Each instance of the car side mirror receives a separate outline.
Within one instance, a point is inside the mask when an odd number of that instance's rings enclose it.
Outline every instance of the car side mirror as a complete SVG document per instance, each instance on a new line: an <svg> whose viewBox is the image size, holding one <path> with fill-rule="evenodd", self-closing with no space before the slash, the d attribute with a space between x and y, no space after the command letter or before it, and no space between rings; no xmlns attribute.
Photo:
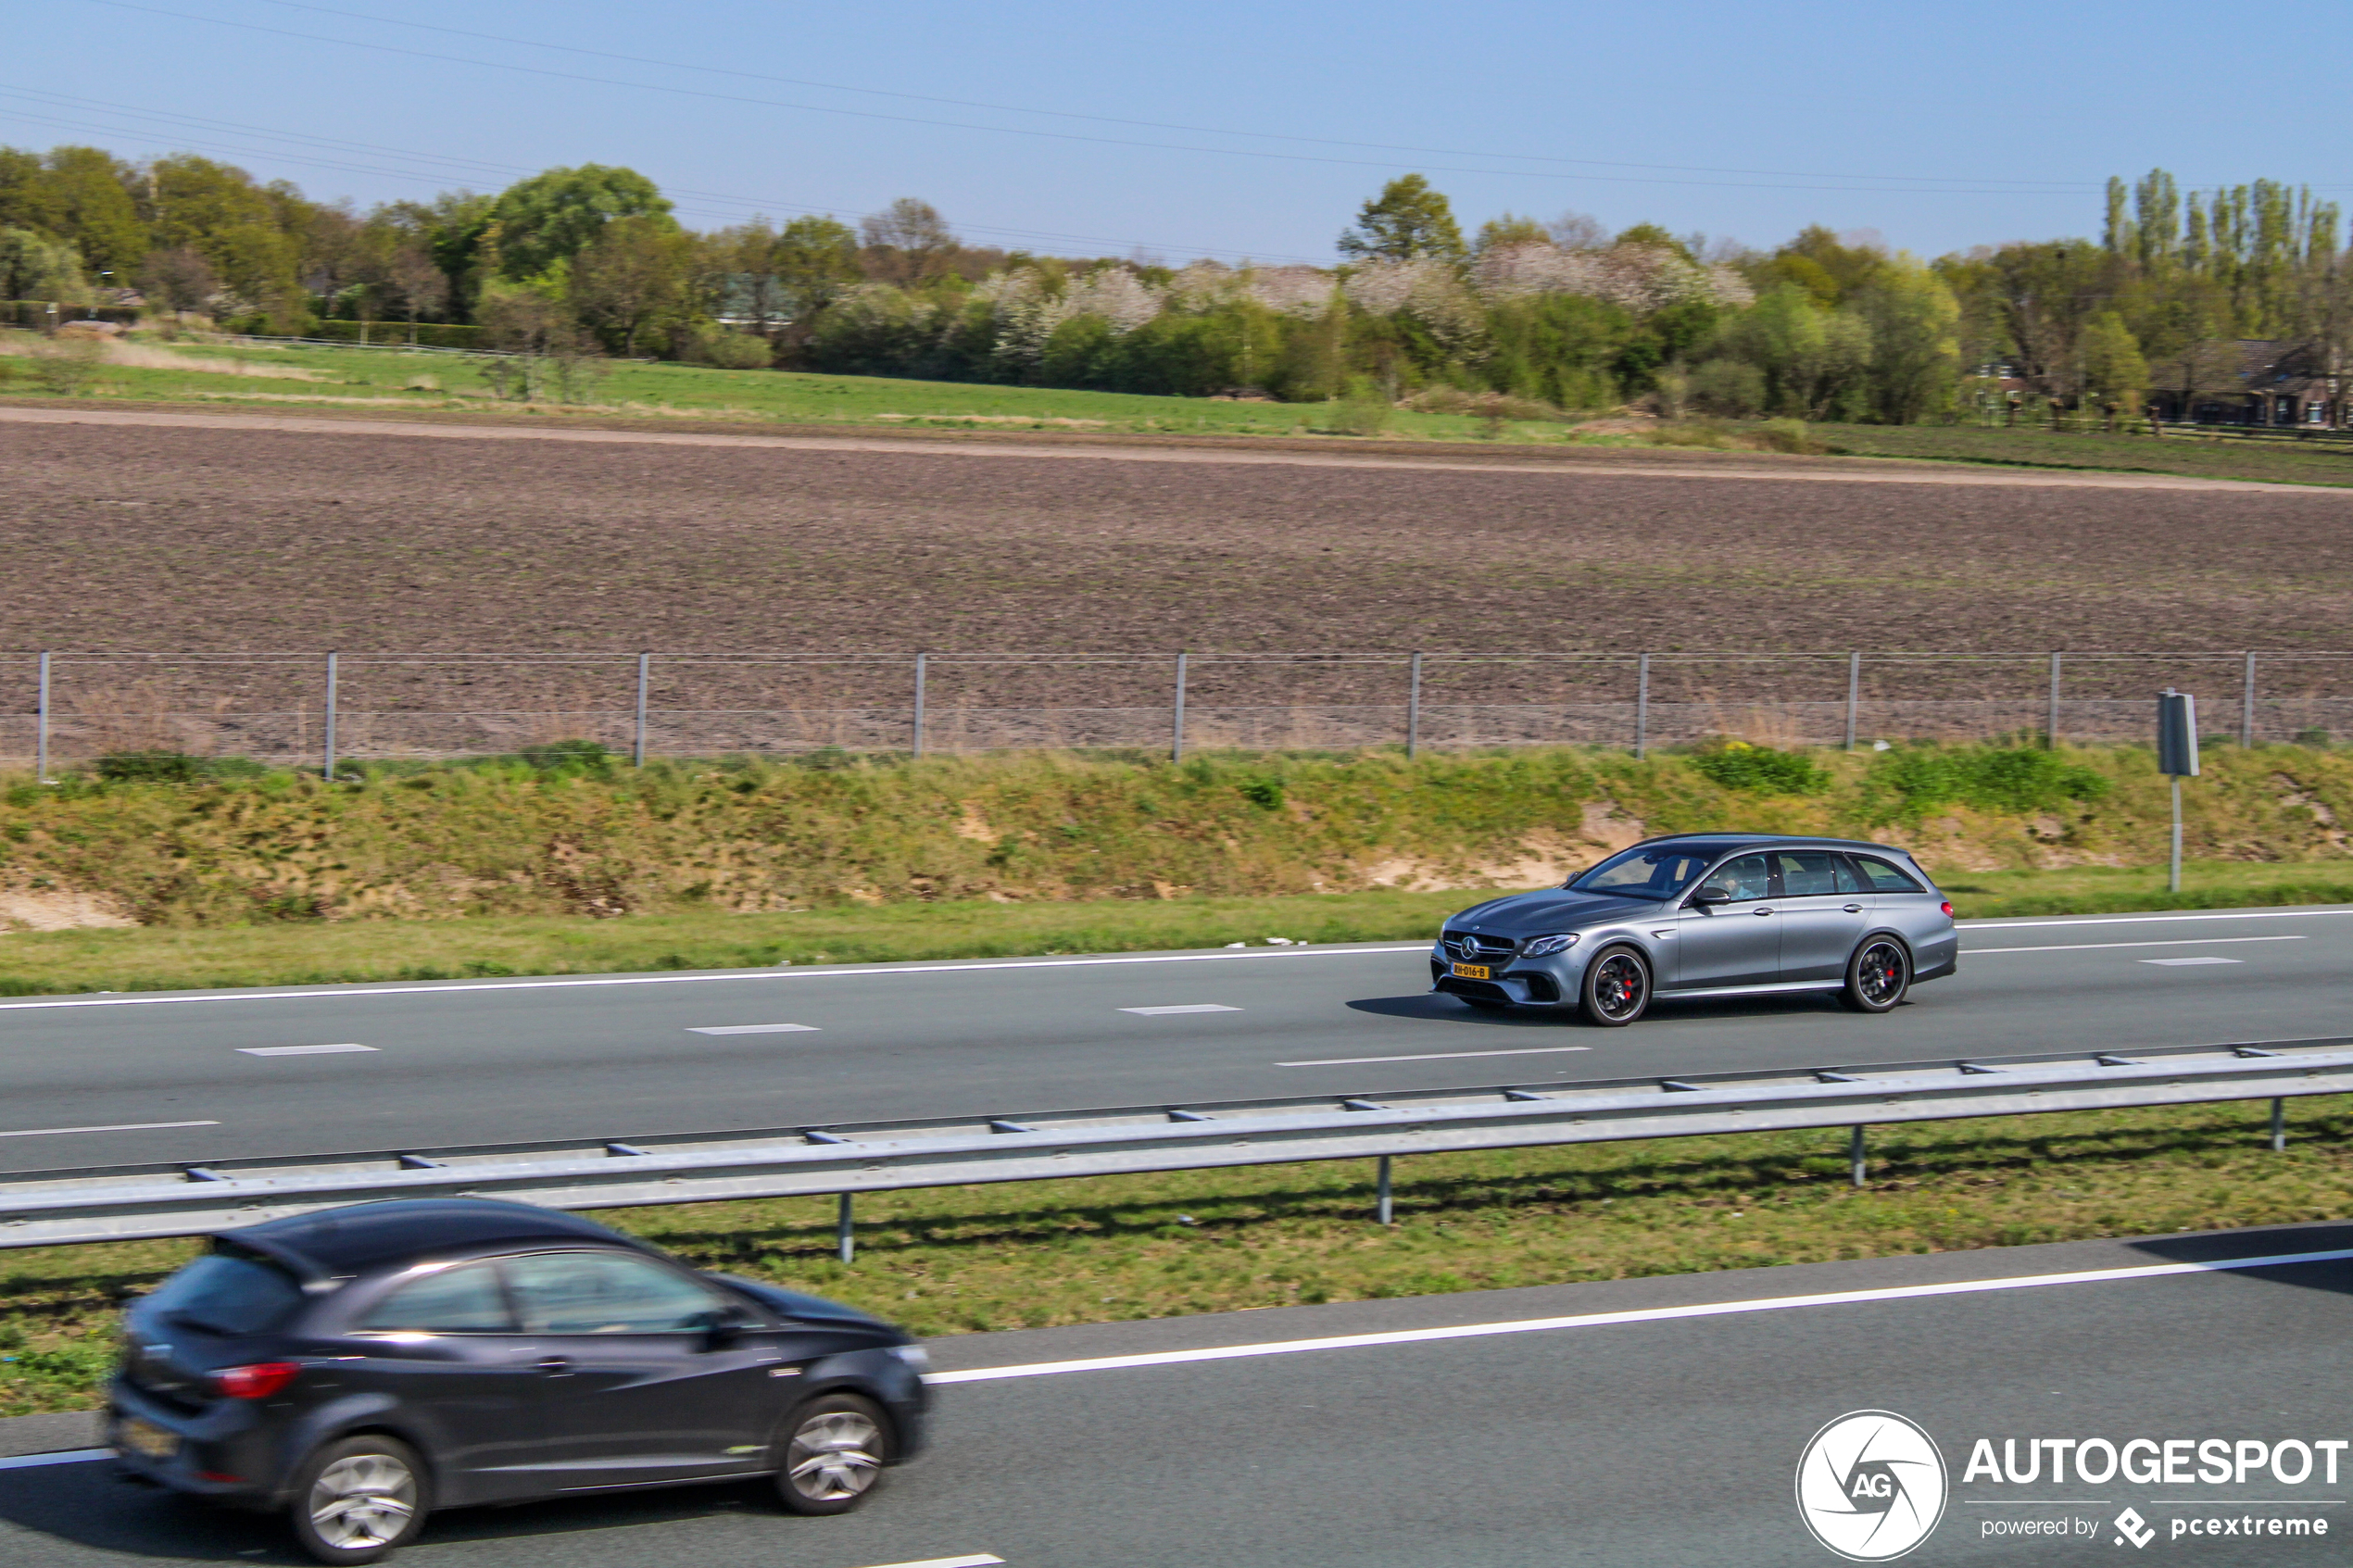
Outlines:
<svg viewBox="0 0 2353 1568"><path fill-rule="evenodd" d="M736 1344L746 1332L756 1326L756 1321L747 1310L735 1307L722 1307L701 1314L704 1350L718 1350Z"/></svg>
<svg viewBox="0 0 2353 1568"><path fill-rule="evenodd" d="M1730 890L1719 887L1703 887L1693 894L1690 902L1694 905L1705 905L1708 906L1728 904L1733 900Z"/></svg>

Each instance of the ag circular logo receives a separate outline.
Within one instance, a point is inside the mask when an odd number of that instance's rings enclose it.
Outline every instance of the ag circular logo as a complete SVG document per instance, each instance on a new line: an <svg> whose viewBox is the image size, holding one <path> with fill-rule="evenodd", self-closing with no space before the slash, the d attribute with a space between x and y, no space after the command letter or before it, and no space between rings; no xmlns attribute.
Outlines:
<svg viewBox="0 0 2353 1568"><path fill-rule="evenodd" d="M1881 1411L1860 1411L1839 1417L1818 1431L1804 1449L1796 1473L1796 1499L1801 1517L1818 1542L1848 1561L1873 1562L1899 1558L1927 1538L1939 1523L1948 1498L1948 1477L1941 1454L1927 1432L1903 1416Z"/></svg>

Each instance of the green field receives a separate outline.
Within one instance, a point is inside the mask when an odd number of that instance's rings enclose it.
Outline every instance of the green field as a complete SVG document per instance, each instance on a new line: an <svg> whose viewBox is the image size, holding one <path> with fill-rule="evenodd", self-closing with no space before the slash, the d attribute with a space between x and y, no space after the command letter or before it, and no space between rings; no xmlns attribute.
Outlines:
<svg viewBox="0 0 2353 1568"><path fill-rule="evenodd" d="M578 406L528 405L495 399L470 354L378 347L164 343L141 339L132 349L150 364L107 363L93 370L76 395L271 408L744 422L823 426L1175 436L1348 437L1335 405L1226 401L1044 388L710 368L655 361L613 362ZM2353 485L2353 444L2329 446L2211 440L2177 433L2161 439L1956 426L1815 425L1811 439L1836 455ZM1509 420L1399 408L1389 413L1385 439L1596 447L1749 450L1765 444L1755 422L1700 420L1638 433L1579 431L1572 418ZM0 396L55 397L63 388L44 379L31 352L37 339L30 332L0 331Z"/></svg>

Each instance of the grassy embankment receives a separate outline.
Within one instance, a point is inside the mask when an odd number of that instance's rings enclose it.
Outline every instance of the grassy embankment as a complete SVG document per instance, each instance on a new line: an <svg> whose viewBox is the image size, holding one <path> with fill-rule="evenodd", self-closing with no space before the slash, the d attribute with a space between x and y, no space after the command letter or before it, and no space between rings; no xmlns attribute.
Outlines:
<svg viewBox="0 0 2353 1568"><path fill-rule="evenodd" d="M613 364L584 407L526 406L494 401L473 361L461 354L329 346L248 347L140 342L122 351L140 363L108 362L92 369L77 395L116 400L231 405L264 409L645 420L1181 436L1341 436L1363 429L1335 405L1289 405L630 362ZM1815 426L1809 439L1831 454L2353 485L2353 449L2206 440L2181 433L2164 438L1961 426ZM1382 435L1421 441L1583 446L1744 449L1785 445L1755 421L1694 420L1642 431L1575 429L1581 418L1498 420L1401 408L1382 416ZM0 396L55 397L60 389L36 370L31 333L0 331Z"/></svg>
<svg viewBox="0 0 2353 1568"><path fill-rule="evenodd" d="M284 771L198 783L0 784L0 925L107 914L135 926L0 934L0 992L18 993L813 963L1227 945L1275 936L1315 942L1417 938L1472 889L1540 885L1642 834L1739 826L1881 838L1915 847L1970 915L2149 907L2353 901L2353 850L2335 823L2353 815L2353 755L2321 747L2216 747L2188 802L2192 874L2184 896L2168 897L2156 872L2169 819L2166 787L2144 750L1930 748L1806 758L1758 750L1652 757L1563 748L1480 756L1228 756L1164 762L1042 755L813 767L750 761L543 771L521 762L380 768L335 785Z"/></svg>
<svg viewBox="0 0 2353 1568"><path fill-rule="evenodd" d="M2149 860L2164 829L2164 788L2143 752L1970 748L1806 759L1727 753L1649 759L1565 750L1462 758L1220 758L1167 765L1049 757L862 765L836 771L750 764L567 774L511 764L395 771L333 787L287 773L191 784L16 783L0 791L0 884L19 895L105 898L158 923L132 930L9 934L0 943L9 989L40 990L866 958L1421 935L1464 892L1368 888L1375 877L1522 885L1594 853L1596 836L1729 824L1858 833L1911 844L1938 864L1967 913L2164 905ZM2285 1156L2264 1148L2259 1108L2196 1108L1908 1128L1875 1140L1872 1185L1850 1191L1834 1135L1778 1135L1417 1159L1401 1168L1399 1226L1366 1223L1365 1171L1352 1163L912 1193L867 1199L856 1267L832 1262L827 1203L798 1200L631 1211L612 1219L703 1263L790 1281L852 1299L931 1334L2346 1216L2353 1107L2303 1104ZM2353 868L2334 822L2353 805L2353 759L2323 748L2214 748L2192 797L2193 905L2353 899ZM114 1301L177 1265L185 1243L0 1253L0 1413L87 1406L109 1353Z"/></svg>

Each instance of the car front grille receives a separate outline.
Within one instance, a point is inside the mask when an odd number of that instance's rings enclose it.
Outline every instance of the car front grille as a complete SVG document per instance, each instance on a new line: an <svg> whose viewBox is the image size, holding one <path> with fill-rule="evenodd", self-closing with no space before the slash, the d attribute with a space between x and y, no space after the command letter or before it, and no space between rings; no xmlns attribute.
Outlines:
<svg viewBox="0 0 2353 1568"><path fill-rule="evenodd" d="M1517 943L1510 938L1457 931L1447 931L1441 936L1441 945L1458 962L1485 962L1506 959L1517 951Z"/></svg>

